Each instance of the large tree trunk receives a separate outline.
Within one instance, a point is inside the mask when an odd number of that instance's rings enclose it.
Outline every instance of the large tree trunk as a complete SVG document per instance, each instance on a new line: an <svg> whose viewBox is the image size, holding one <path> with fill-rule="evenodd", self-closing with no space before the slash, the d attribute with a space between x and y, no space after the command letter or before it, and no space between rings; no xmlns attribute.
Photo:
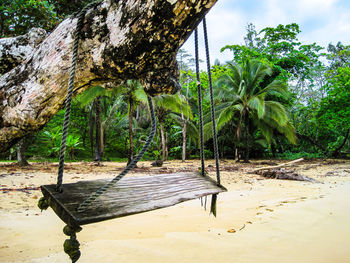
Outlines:
<svg viewBox="0 0 350 263"><path fill-rule="evenodd" d="M176 64L176 55L177 51L211 7L215 4L216 0L126 0L122 1L106 0L89 10L85 17L79 48L74 94L82 91L93 85L103 85L108 83L119 84L128 79L139 79L149 95L154 95L161 93L174 93L179 87L177 81L179 73ZM67 90L67 83L72 56L73 37L77 21L77 17L72 17L65 20L18 66L0 77L0 151L6 150L24 136L41 128L63 107Z"/></svg>
<svg viewBox="0 0 350 263"><path fill-rule="evenodd" d="M38 28L32 28L27 34L20 36L9 38L0 39L0 74L3 74L11 70L22 63L27 58L33 53L35 49L47 36L47 34L45 30Z"/></svg>

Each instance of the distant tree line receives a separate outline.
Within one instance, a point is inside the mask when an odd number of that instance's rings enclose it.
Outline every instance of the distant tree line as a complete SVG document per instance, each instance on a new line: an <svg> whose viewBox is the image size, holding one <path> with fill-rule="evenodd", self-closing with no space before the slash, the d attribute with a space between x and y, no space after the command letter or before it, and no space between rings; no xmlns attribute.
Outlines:
<svg viewBox="0 0 350 263"><path fill-rule="evenodd" d="M298 40L299 26L296 23L274 27L266 27L258 32L253 24L247 25L244 45L227 45L221 49L232 51L225 63L216 62L212 67L220 158L235 158L248 162L250 158L262 158L279 157L283 158L310 157L350 157L349 133L350 129L350 46L341 43L329 44L327 50L316 44L303 44ZM67 143L67 155L68 159L107 160L126 159L130 161L141 148L150 129L150 119L146 96L138 80L127 80L124 85L108 90L98 86L94 86L73 100L71 121ZM181 48L178 53L178 63L181 71L180 82L182 88L177 95L162 95L154 98L155 108L158 124L155 140L145 158L164 160L171 158L183 159L199 157L197 83L195 74L193 57ZM0 37L14 36L23 34L33 27L40 27L50 31L66 16L81 9L88 1L63 1L5 0L0 5ZM12 158L18 153L18 160L25 162L26 157L55 160L58 156L64 111L60 111L42 130L27 138L1 157ZM203 101L206 154L207 158L213 158L210 109L207 72L201 71L200 77L205 96Z"/></svg>

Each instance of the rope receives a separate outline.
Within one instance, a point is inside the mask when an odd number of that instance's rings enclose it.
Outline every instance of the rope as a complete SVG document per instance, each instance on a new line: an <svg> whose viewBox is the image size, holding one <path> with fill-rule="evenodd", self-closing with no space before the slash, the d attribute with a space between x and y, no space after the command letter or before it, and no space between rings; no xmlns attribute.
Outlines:
<svg viewBox="0 0 350 263"><path fill-rule="evenodd" d="M70 75L68 83L68 88L66 100L64 121L63 124L63 129L62 133L60 150L59 159L59 165L57 181L56 189L58 192L62 192L62 187L64 166L66 146L66 142L67 140L69 123L71 107L72 96L74 84L75 75L76 71L76 66L78 51L78 46L80 39L80 33L83 26L85 15L88 9L102 1L96 1L89 4L82 9L79 14L76 28L73 48L73 52L72 63L70 71Z"/></svg>
<svg viewBox="0 0 350 263"><path fill-rule="evenodd" d="M148 150L149 146L153 140L156 130L156 120L152 99L149 95L148 97L148 101L151 117L151 131L148 138L143 147L136 157L132 160L122 172L112 180L110 182L103 186L90 196L78 207L77 212L81 212L85 211L86 207L94 201L101 195L107 191L107 190L113 186L128 173L131 169L135 167L137 163L143 156L147 150Z"/></svg>
<svg viewBox="0 0 350 263"><path fill-rule="evenodd" d="M72 261L72 263L75 263L79 259L81 255L80 249L80 244L78 240L77 239L76 233L80 232L83 229L80 227L73 227L66 225L63 230L63 233L71 238L65 240L63 247L64 247L64 251L67 255L68 254Z"/></svg>
<svg viewBox="0 0 350 263"><path fill-rule="evenodd" d="M201 169L201 175L205 177L205 163L204 150L203 121L202 100L202 94L200 78L199 65L198 43L198 30L196 27L195 32L195 54L196 72L197 82L198 102L199 117L200 133L200 149Z"/></svg>
<svg viewBox="0 0 350 263"><path fill-rule="evenodd" d="M213 139L214 149L214 153L216 164L216 169L217 185L221 185L220 175L219 160L219 156L218 143L216 127L215 114L214 102L213 95L213 91L212 80L211 69L209 52L209 48L207 30L206 19L204 16L203 23L204 35L206 54L207 67L208 77L210 95L211 113L212 125Z"/></svg>

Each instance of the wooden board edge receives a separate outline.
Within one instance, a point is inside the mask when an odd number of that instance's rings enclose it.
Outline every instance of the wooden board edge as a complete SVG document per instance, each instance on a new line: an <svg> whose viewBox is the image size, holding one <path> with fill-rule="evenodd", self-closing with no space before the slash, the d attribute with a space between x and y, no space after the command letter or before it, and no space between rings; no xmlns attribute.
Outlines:
<svg viewBox="0 0 350 263"><path fill-rule="evenodd" d="M92 219L90 218L86 218L86 220L77 218L80 225L84 225L101 222L103 221L115 219L138 214L149 212L174 206L181 203L197 199L203 197L211 195L219 194L225 192L226 192L225 187L223 190L220 186L221 191L217 191L213 193L199 194L198 196L191 198L185 198L178 201L170 205L156 207L149 210L146 210L131 212L127 214L119 215L112 215L108 217L102 218L104 219L98 218L96 217Z"/></svg>
<svg viewBox="0 0 350 263"><path fill-rule="evenodd" d="M59 201L53 196L48 188L48 186L53 186L51 185L41 185L41 190L45 198L47 199L50 206L59 218L68 225L72 227L77 227L81 225L75 220L75 219L73 215L64 207L60 201Z"/></svg>

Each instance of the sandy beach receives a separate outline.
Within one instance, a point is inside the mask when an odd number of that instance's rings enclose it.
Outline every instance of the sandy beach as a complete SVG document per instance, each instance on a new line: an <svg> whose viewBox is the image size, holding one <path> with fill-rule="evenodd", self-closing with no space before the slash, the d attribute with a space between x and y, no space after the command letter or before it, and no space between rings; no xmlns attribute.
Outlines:
<svg viewBox="0 0 350 263"><path fill-rule="evenodd" d="M250 164L237 164L233 161L222 161L222 183L229 191L218 196L218 209L216 218L201 206L200 200L189 201L168 208L84 226L83 231L78 234L82 255L78 262L150 262L154 263L231 262L239 263L252 262L291 262L350 263L350 161L338 160L317 160L301 162L293 167L297 172L315 179L322 183L267 179L247 172L255 168L265 166L259 161L255 161ZM69 262L69 258L63 251L62 245L66 237L62 232L64 224L51 209L41 212L36 205L41 193L38 189L39 185L55 183L57 163L31 163L30 167L22 168L9 164L0 164L0 262ZM113 178L126 164L106 162L101 166L96 166L92 163L71 163L66 166L65 182L70 182L100 178ZM129 176L138 176L142 174L167 173L199 167L199 161L187 161L184 165L179 161L170 161L165 163L163 168L152 168L149 162L140 162L137 170ZM214 169L209 169L210 175L214 177ZM211 159L206 165L214 164Z"/></svg>

